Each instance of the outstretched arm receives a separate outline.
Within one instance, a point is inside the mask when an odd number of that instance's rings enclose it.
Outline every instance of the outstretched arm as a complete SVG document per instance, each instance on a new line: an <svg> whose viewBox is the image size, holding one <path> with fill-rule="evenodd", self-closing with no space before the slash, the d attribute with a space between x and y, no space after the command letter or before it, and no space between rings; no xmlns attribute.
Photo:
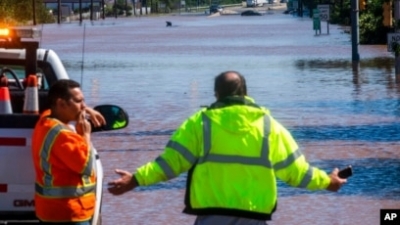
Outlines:
<svg viewBox="0 0 400 225"><path fill-rule="evenodd" d="M115 171L119 176L120 174L120 178L116 179L115 180L108 183L109 186L108 189L109 192L114 195L121 195L133 189L138 186L138 181L137 183L136 179L133 174L127 171L123 170L116 169Z"/></svg>

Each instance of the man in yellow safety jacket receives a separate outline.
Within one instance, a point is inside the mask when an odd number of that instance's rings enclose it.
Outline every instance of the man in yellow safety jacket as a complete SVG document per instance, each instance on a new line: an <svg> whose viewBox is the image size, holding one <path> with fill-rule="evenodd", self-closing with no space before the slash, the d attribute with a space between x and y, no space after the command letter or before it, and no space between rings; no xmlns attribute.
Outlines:
<svg viewBox="0 0 400 225"><path fill-rule="evenodd" d="M217 101L207 108L201 110L190 117L175 131L162 154L153 161L142 166L133 174L127 171L117 169L116 171L121 177L109 183L109 192L115 195L120 195L138 186L146 186L171 179L188 170L187 186L185 197L185 213L197 215L195 225L203 225L226 224L232 225L265 224L265 220L271 220L272 213L276 210L277 202L277 190L276 177L295 187L306 188L310 190L322 190L337 191L347 181L338 177L338 168L334 169L330 175L308 163L290 133L270 115L268 110L255 104L254 100L247 96L247 90L244 77L235 71L226 71L215 78L215 94Z"/></svg>

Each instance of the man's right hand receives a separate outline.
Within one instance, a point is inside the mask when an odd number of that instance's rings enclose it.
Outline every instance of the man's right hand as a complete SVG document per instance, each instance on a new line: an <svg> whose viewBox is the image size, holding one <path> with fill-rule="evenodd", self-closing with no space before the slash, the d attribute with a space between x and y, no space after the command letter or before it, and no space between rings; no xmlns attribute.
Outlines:
<svg viewBox="0 0 400 225"><path fill-rule="evenodd" d="M337 192L341 187L341 186L347 182L347 179L343 179L338 176L339 169L337 168L335 168L329 176L330 178L330 183L328 187L326 189L330 191Z"/></svg>
<svg viewBox="0 0 400 225"><path fill-rule="evenodd" d="M90 122L86 119L85 112L83 109L79 114L77 119L76 122L75 126L76 130L77 133L83 136L90 135L91 131L91 127Z"/></svg>

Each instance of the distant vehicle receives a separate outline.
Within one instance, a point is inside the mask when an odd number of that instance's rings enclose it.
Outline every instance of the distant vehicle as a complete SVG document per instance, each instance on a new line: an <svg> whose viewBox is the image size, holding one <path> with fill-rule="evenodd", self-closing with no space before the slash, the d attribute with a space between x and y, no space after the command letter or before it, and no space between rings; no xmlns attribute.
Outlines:
<svg viewBox="0 0 400 225"><path fill-rule="evenodd" d="M243 11L241 14L241 16L261 16L262 14L256 11L252 10L245 10L247 11Z"/></svg>
<svg viewBox="0 0 400 225"><path fill-rule="evenodd" d="M211 5L210 8L210 14L217 13L217 12L221 12L223 11L223 7L219 5Z"/></svg>
<svg viewBox="0 0 400 225"><path fill-rule="evenodd" d="M262 6L267 3L268 3L267 0L246 0L246 6L249 7L253 7Z"/></svg>

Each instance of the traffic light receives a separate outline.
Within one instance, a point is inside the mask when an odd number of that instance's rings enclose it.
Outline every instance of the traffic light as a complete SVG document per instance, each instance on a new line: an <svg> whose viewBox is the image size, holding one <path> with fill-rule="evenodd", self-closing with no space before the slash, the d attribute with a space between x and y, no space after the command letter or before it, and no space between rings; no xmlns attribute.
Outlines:
<svg viewBox="0 0 400 225"><path fill-rule="evenodd" d="M368 0L359 0L359 11L364 11L366 9L367 1Z"/></svg>
<svg viewBox="0 0 400 225"><path fill-rule="evenodd" d="M392 25L392 7L391 2L384 2L382 6L383 10L383 16L382 21L383 19L383 25L387 27L391 27Z"/></svg>

